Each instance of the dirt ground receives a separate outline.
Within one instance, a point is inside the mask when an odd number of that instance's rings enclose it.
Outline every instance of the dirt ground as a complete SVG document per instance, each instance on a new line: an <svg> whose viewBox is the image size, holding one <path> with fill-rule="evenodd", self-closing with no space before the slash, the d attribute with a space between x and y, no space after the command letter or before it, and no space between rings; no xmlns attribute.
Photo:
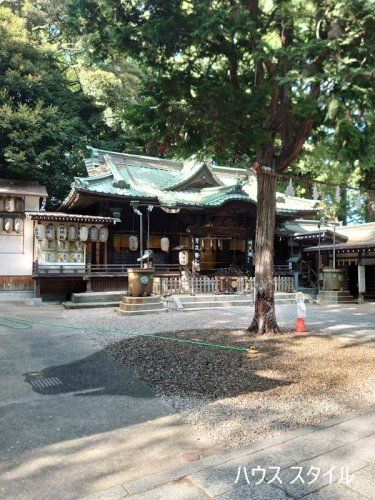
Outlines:
<svg viewBox="0 0 375 500"><path fill-rule="evenodd" d="M133 366L140 378L152 384L159 395L165 398L191 423L199 427L215 439L216 443L226 447L237 446L277 434L283 431L309 424L313 424L332 416L375 403L374 379L375 371L375 350L372 344L358 344L354 341L329 338L317 335L288 333L250 338L244 330L193 330L161 335L165 336L240 347L249 347L255 344L258 350L257 354L233 350L224 350L168 340L138 337L111 344L107 349L120 363Z"/></svg>

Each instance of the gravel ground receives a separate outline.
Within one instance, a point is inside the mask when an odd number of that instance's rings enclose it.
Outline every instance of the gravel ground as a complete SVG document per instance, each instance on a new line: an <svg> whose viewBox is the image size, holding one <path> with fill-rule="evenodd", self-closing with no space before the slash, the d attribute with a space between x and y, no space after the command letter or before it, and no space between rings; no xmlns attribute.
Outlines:
<svg viewBox="0 0 375 500"><path fill-rule="evenodd" d="M109 351L122 362L134 366L139 376L154 385L159 394L191 423L225 447L234 447L278 434L289 429L319 422L327 418L361 407L375 403L374 382L375 350L369 342L375 339L375 302L359 305L307 306L307 324L310 332L306 337L291 334L250 340L244 332L251 320L253 312L252 308L242 307L184 313L167 313L125 318L117 315L113 309L62 311L61 322L87 328L87 333L97 347L106 348L110 343ZM158 333L234 345L250 345L256 340L261 344L259 355L255 356L239 352L197 348L192 345L153 340L140 337L132 338L131 333ZM279 325L291 329L295 321L295 305L276 306ZM324 337L313 336L312 332L323 333ZM356 345L357 341L365 344Z"/></svg>
<svg viewBox="0 0 375 500"><path fill-rule="evenodd" d="M235 447L291 429L309 424L313 424L332 416L375 403L374 382L375 350L367 345L357 345L355 341L344 341L313 335L287 334L254 338L260 348L257 355L237 351L221 350L164 340L148 339L140 337L113 343L107 349L120 362L134 367L139 377L153 385L160 396L164 398L191 423L210 435L219 444L225 447ZM191 330L172 333L176 337L239 346L249 347L249 338L243 330Z"/></svg>

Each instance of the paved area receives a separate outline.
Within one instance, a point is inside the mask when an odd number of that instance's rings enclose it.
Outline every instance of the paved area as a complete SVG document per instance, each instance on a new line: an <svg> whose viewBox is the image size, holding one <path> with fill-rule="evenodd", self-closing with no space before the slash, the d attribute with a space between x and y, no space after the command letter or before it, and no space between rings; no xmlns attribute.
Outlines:
<svg viewBox="0 0 375 500"><path fill-rule="evenodd" d="M132 371L125 368L93 344L89 337L78 331L39 325L30 329L12 330L0 325L0 498L45 499L66 499L77 498L181 464L181 454L191 450L200 450L203 455L210 452L211 442L183 421L179 415L160 398L156 398L151 387L137 379ZM53 322L66 321L61 307L26 307L15 304L0 303L0 314ZM46 378L50 385L40 384Z"/></svg>
<svg viewBox="0 0 375 500"><path fill-rule="evenodd" d="M142 316L133 316L125 319L117 315L113 309L64 311L64 320L70 324L92 327L101 331L94 339L101 345L106 345L111 337L110 330L119 330L112 339L121 338L121 331L125 332L123 337L127 336L128 332L137 332L152 333L204 328L222 329L227 328L248 328L253 315L253 308L245 306L218 309L187 312L172 312ZM363 342L375 341L375 302L362 304L328 305L306 304L307 313L306 324L309 331L329 336L336 336L345 340L352 339ZM279 325L284 328L294 330L296 319L296 305L292 304L275 306Z"/></svg>
<svg viewBox="0 0 375 500"><path fill-rule="evenodd" d="M83 335L82 330L41 325L28 329L11 330L0 325L0 498L48 499L52 497L65 499L86 497L94 494L98 498L120 498L128 494L140 498L204 498L221 495L225 498L283 498L287 495L300 495L287 483L279 484L248 485L242 474L238 483L234 486L238 465L246 466L245 458L264 460L265 443L219 456L208 438L190 427L160 398L156 398L151 387L137 379L132 371L118 364L100 349L111 339L110 329L151 332L202 327L208 328L247 327L253 313L247 307L188 313L169 313L122 320L111 310L65 311L59 306L34 307L0 302L0 314L72 326L98 329L100 333ZM326 468L335 461L340 466L345 460L361 480L362 486L328 484L331 498L346 498L343 492L353 498L371 497L364 488L370 488L368 477L375 443L368 426L374 423L370 414L350 419L336 424L334 437L330 438L328 429L316 427L298 431L294 437L288 433L280 435L281 441L268 445L267 452L272 453L272 465L281 466L287 471L291 461L306 464L317 456ZM339 306L308 306L308 326L323 333L368 342L375 339L375 304ZM281 325L294 325L295 305L277 307ZM203 459L182 466L181 455L185 452L199 450ZM40 383L47 378L47 386Z"/></svg>
<svg viewBox="0 0 375 500"><path fill-rule="evenodd" d="M199 461L138 480L101 492L100 496L86 498L84 500L124 498L143 500L183 500L212 498L234 500L241 499L266 500L294 498L321 499L366 499L375 498L375 407L340 416L317 425L290 431L270 440L260 442L224 453L220 453Z"/></svg>

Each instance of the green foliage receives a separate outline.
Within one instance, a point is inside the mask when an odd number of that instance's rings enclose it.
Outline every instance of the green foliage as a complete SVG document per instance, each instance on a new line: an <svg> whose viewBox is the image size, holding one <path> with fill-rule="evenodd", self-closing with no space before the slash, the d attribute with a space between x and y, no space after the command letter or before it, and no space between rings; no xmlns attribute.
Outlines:
<svg viewBox="0 0 375 500"><path fill-rule="evenodd" d="M353 162L363 153L365 135L369 126L367 112L373 103L374 9L370 2L363 0L318 1L314 0L270 0L266 2L235 0L228 1L194 0L76 0L69 3L69 14L65 27L75 34L83 37L98 61L113 53L131 56L151 72L151 78L147 81L139 101L127 109L126 118L139 131L147 130L147 149L155 153L182 156L201 150L212 154L218 162L238 161L246 155L253 160L272 162L280 169L284 169L298 157L305 139L330 143L330 157L338 150L346 149L346 161Z"/></svg>
<svg viewBox="0 0 375 500"><path fill-rule="evenodd" d="M3 2L6 6L0 8L0 177L33 179L47 186L50 206L58 206L69 190L73 177L85 173L83 160L87 153L86 144L111 149L136 149L136 144L129 139L132 133L124 118L126 107L136 101L140 85L140 73L137 65L131 61L120 58L92 66L84 53L88 50L83 40L69 41L65 39L60 28L66 16L66 5L54 0L38 0L34 2Z"/></svg>

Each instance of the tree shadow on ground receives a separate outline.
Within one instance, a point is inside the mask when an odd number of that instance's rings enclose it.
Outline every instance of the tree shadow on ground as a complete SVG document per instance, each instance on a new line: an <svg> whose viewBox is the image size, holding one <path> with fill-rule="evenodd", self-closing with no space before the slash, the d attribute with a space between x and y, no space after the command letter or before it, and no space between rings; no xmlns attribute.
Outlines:
<svg viewBox="0 0 375 500"><path fill-rule="evenodd" d="M135 337L122 341L114 343L107 347L107 351L116 359L126 366L134 367L138 376L155 387L160 394L175 395L203 397L213 400L229 397L234 397L246 393L267 391L274 388L290 385L293 381L260 375L256 372L263 369L266 360L282 354L284 350L283 336L277 336L263 344L258 354L252 354L245 351L222 349L179 342L141 337ZM202 330L174 332L172 337L249 348L253 343L243 330Z"/></svg>
<svg viewBox="0 0 375 500"><path fill-rule="evenodd" d="M48 367L36 372L24 373L25 382L30 384L33 390L38 393L44 395L52 395L73 392L75 396L125 395L138 398L149 398L155 395L153 389L145 382L140 380L136 377L132 368L123 366L116 361L103 350L101 350L82 359L61 365Z"/></svg>

